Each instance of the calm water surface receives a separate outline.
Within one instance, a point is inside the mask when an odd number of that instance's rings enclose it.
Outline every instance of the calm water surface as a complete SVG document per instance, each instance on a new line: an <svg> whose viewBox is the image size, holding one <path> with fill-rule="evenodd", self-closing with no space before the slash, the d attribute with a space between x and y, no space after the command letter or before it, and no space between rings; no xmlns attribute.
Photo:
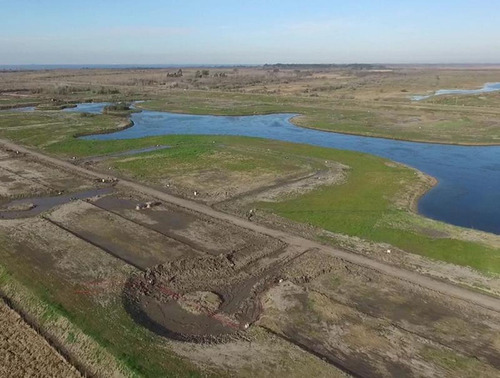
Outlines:
<svg viewBox="0 0 500 378"><path fill-rule="evenodd" d="M437 91L431 95L422 95L412 96L412 100L417 101L423 100L431 97L443 95L472 95L491 92L500 91L500 83L486 83L482 88L478 89L469 90L463 89L442 89Z"/></svg>
<svg viewBox="0 0 500 378"><path fill-rule="evenodd" d="M62 110L65 112L81 112L93 114L98 114L102 113L104 107L110 103L104 102L100 103L87 103L77 104L77 106L73 108L68 108Z"/></svg>
<svg viewBox="0 0 500 378"><path fill-rule="evenodd" d="M280 114L256 116L234 117L204 116L173 114L164 112L145 111L131 115L134 127L114 133L83 137L88 140L106 140L125 139L174 134L237 135L265 138L368 153L383 157L412 166L438 179L440 183L427 193L419 202L419 212L426 216L453 224L500 234L500 146L480 147L456 146L398 141L385 139L338 134L297 127L290 123L291 114ZM82 104L78 111L85 111L86 107L98 104Z"/></svg>

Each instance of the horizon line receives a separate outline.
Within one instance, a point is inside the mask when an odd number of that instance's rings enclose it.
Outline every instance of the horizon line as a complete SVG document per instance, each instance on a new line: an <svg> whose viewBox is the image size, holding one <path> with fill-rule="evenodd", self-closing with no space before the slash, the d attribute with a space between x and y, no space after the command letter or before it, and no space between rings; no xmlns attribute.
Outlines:
<svg viewBox="0 0 500 378"><path fill-rule="evenodd" d="M311 66L329 66L368 65L391 66L417 66L421 65L430 66L446 65L453 66L489 66L500 65L500 62L491 63L487 62L482 63L476 62L405 62L393 63L371 62L327 63L317 63L311 62L307 63L279 62L273 63L4 63L0 63L0 67L37 67L41 66L48 67L68 67L72 66L85 67L116 67L121 66L132 67L150 68L187 67L193 68L200 67L250 67L269 66L282 65Z"/></svg>

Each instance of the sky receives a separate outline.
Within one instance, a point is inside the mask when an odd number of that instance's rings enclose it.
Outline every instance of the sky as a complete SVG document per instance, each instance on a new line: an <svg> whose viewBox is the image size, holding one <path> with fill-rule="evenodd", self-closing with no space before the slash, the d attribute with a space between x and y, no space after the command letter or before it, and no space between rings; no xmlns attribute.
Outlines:
<svg viewBox="0 0 500 378"><path fill-rule="evenodd" d="M304 0L296 1L262 0L201 1L179 0L86 0L82 1L38 0L0 0L0 64L242 64L287 63L500 63L500 1L496 0Z"/></svg>

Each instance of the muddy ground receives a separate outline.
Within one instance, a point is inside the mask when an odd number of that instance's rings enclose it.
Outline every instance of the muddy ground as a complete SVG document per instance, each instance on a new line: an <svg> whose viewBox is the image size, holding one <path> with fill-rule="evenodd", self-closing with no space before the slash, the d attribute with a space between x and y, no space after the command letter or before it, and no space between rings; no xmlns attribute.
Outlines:
<svg viewBox="0 0 500 378"><path fill-rule="evenodd" d="M500 318L498 312L473 309L467 303L449 299L432 291L406 285L382 275L337 260L326 254L316 251L301 256L299 260L285 272L284 281L269 291L264 302L265 314L258 323L309 348L358 376L466 376L479 373L483 376L496 376L500 367L500 348L498 336L500 332Z"/></svg>
<svg viewBox="0 0 500 378"><path fill-rule="evenodd" d="M97 304L116 312L126 310L127 319L155 334L155 353L174 353L186 358L202 370L218 369L231 375L292 376L311 371L316 376L470 376L495 377L500 373L500 316L497 312L343 260L319 248L305 249L264 233L203 213L159 200L112 183L97 183L95 179L31 159L15 152L1 151L0 231L2 262L9 270L27 266L33 280L40 280L62 303ZM248 193L249 198L272 200L284 194L310 190L318 182L342 182L342 167L332 167L332 171L316 173L311 177L275 185L271 182L263 189ZM313 237L315 231L257 214L251 220ZM236 204L247 204L242 196L236 196L233 203L226 201L219 207L237 213ZM446 273L451 267L427 262L437 272ZM69 350L79 358L83 355L74 344ZM389 254L382 255L382 246L371 246L381 250L378 260L390 259ZM118 316L114 322L119 330L122 319ZM43 202L43 197L58 198ZM390 263L399 263L397 256Z"/></svg>

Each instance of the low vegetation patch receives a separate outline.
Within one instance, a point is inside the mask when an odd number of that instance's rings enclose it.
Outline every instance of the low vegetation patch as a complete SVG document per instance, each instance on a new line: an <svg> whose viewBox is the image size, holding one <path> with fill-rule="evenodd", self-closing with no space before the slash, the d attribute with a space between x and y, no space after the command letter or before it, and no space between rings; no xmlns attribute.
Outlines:
<svg viewBox="0 0 500 378"><path fill-rule="evenodd" d="M51 101L53 102L39 104L36 106L36 110L61 110L67 108L72 108L76 107L76 104L72 103L68 103L57 101Z"/></svg>
<svg viewBox="0 0 500 378"><path fill-rule="evenodd" d="M103 112L104 114L113 115L126 116L130 114L135 112L139 112L141 110L134 109L132 108L130 103L118 102L120 103L115 103L108 105L104 107Z"/></svg>

